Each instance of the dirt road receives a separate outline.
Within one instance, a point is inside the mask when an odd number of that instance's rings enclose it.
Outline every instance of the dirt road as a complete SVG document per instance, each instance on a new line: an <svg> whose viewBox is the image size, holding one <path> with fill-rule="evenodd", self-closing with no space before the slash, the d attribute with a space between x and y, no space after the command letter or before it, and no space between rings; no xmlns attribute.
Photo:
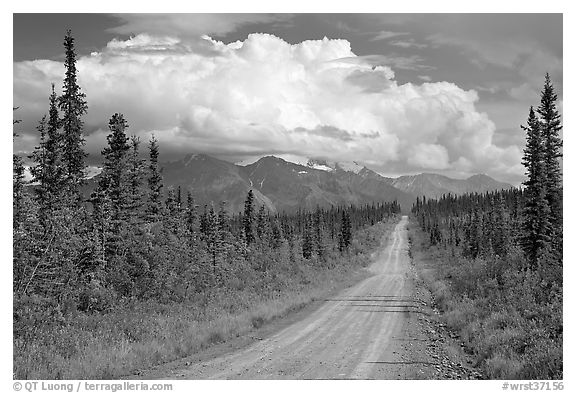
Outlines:
<svg viewBox="0 0 576 393"><path fill-rule="evenodd" d="M374 256L375 262L368 268L373 275L336 296L326 300L324 305L307 317L272 335L241 350L206 361L190 365L177 373L179 378L186 379L383 379L398 378L400 361L397 342L403 340L403 327L407 319L414 318L418 310L418 304L411 296L411 286L408 274L409 267L408 246L406 227L408 217L404 216L397 225L387 245Z"/></svg>

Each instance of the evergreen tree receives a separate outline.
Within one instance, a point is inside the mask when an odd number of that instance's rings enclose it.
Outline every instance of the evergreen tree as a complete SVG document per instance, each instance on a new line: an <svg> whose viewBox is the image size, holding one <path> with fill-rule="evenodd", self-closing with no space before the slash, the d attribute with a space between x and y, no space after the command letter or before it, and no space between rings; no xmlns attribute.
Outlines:
<svg viewBox="0 0 576 393"><path fill-rule="evenodd" d="M341 230L339 236L339 249L341 252L348 248L351 242L352 230L350 218L349 214L347 210L342 210L342 219Z"/></svg>
<svg viewBox="0 0 576 393"><path fill-rule="evenodd" d="M83 135L83 122L81 118L87 111L87 105L84 92L82 93L77 80L76 55L74 45L74 39L69 29L64 39L65 55L65 62L64 64L66 69L63 87L63 94L58 99L58 106L62 113L62 156L66 179L66 185L69 190L71 197L79 202L81 199L81 187L84 183L85 179L85 159L87 155L83 149L85 142Z"/></svg>
<svg viewBox="0 0 576 393"><path fill-rule="evenodd" d="M493 230L495 241L493 245L496 255L505 258L508 254L509 249L511 246L509 219L509 215L507 212L505 202L502 193L497 193L494 208L495 224Z"/></svg>
<svg viewBox="0 0 576 393"><path fill-rule="evenodd" d="M49 100L50 104L49 109L49 115L47 127L47 137L45 147L45 170L47 199L47 211L53 214L55 210L61 206L61 198L65 181L65 175L62 163L62 136L60 132L61 122L58 111L58 99L54 89L54 85L52 83L52 92Z"/></svg>
<svg viewBox="0 0 576 393"><path fill-rule="evenodd" d="M159 152L159 148L157 140L153 135L149 143L149 159L148 190L148 199L147 210L146 208L148 222L156 222L160 216L161 208L161 191L163 186L161 174L158 162Z"/></svg>
<svg viewBox="0 0 576 393"><path fill-rule="evenodd" d="M114 114L109 121L109 127L110 133L107 137L108 145L101 151L104 162L97 189L92 193L91 200L93 207L92 214L95 224L92 235L98 239L98 249L103 250L106 261L110 261L113 257L120 254L123 247L122 228L127 222L126 217L128 202L127 172L126 157L129 149L128 140L125 131L128 126L122 114Z"/></svg>
<svg viewBox="0 0 576 393"><path fill-rule="evenodd" d="M223 240L228 236L225 235L229 234L230 230L230 218L226 209L226 201L221 201L219 205L218 218L218 228L220 232L221 236Z"/></svg>
<svg viewBox="0 0 576 393"><path fill-rule="evenodd" d="M243 226L244 235L245 235L246 244L249 245L253 243L255 239L254 234L253 227L254 213L255 209L254 204L254 195L252 190L250 190L245 201L244 207Z"/></svg>
<svg viewBox="0 0 576 393"><path fill-rule="evenodd" d="M112 235L112 222L113 210L109 195L103 188L99 187L91 194L91 201L93 206L92 213L92 220L93 226L91 238L93 242L95 255L99 261L98 266L106 267L107 263L106 261L110 258L112 251L109 246L109 240ZM85 275L91 273L87 268L84 268Z"/></svg>
<svg viewBox="0 0 576 393"><path fill-rule="evenodd" d="M302 238L302 256L306 259L310 259L312 255L314 248L314 241L313 226L309 217L310 216L305 216L304 230Z"/></svg>
<svg viewBox="0 0 576 393"><path fill-rule="evenodd" d="M187 235L190 240L194 240L195 238L197 222L197 211L196 206L192 194L189 190L187 193L187 199L185 215L185 223L186 231Z"/></svg>
<svg viewBox="0 0 576 393"><path fill-rule="evenodd" d="M282 228L277 219L272 220L271 231L271 244L272 248L276 249L280 247L282 243L283 239L283 237Z"/></svg>
<svg viewBox="0 0 576 393"><path fill-rule="evenodd" d="M262 244L268 245L271 230L269 224L269 217L263 204L259 210L256 219L256 233L258 238Z"/></svg>
<svg viewBox="0 0 576 393"><path fill-rule="evenodd" d="M127 159L128 164L127 175L127 187L128 189L126 206L128 218L132 223L136 223L140 222L142 206L143 206L143 189L144 163L140 156L139 148L141 139L134 135L132 135L130 139L130 150Z"/></svg>
<svg viewBox="0 0 576 393"><path fill-rule="evenodd" d="M203 239L206 245L208 253L210 257L212 265L212 276L215 281L217 279L218 263L218 259L221 249L221 237L219 229L219 220L212 204L210 208L206 213L204 218Z"/></svg>
<svg viewBox="0 0 576 393"><path fill-rule="evenodd" d="M39 145L35 147L34 151L29 157L34 164L29 169L33 179L33 183L38 183L34 189L34 193L39 206L39 221L43 228L47 228L47 221L50 214L48 206L49 202L48 201L49 197L47 173L46 156L46 133L47 123L46 116L44 115L37 126L37 130L39 133Z"/></svg>
<svg viewBox="0 0 576 393"><path fill-rule="evenodd" d="M546 178L543 143L540 124L532 108L530 109L527 125L521 128L526 131L527 135L526 140L527 140L522 163L526 168L526 172L527 178L523 184L526 186L524 207L523 214L523 233L521 243L529 263L534 267L540 255L548 244L550 240L550 209L546 196Z"/></svg>
<svg viewBox="0 0 576 393"><path fill-rule="evenodd" d="M102 154L104 161L103 169L99 183L99 187L108 194L113 212L115 220L120 220L125 212L127 205L127 198L128 188L126 183L127 179L127 154L130 147L128 143L129 139L126 134L126 129L128 125L122 114L115 113L109 121L109 126L110 134L107 136L108 146L102 150Z"/></svg>
<svg viewBox="0 0 576 393"><path fill-rule="evenodd" d="M35 164L30 168L34 181L37 185L34 190L39 207L39 220L45 232L49 230L55 218L56 210L62 203L61 199L64 182L64 175L61 158L61 136L59 131L60 125L60 121L57 106L57 97L52 83L52 92L49 98L49 117L47 121L45 115L37 128L40 134L40 142L33 153L30 157Z"/></svg>
<svg viewBox="0 0 576 393"><path fill-rule="evenodd" d="M171 186L169 187L168 187L166 199L165 204L165 208L167 215L172 216L172 217L176 216L178 210L176 193L173 187Z"/></svg>
<svg viewBox="0 0 576 393"><path fill-rule="evenodd" d="M541 95L541 101L537 111L540 117L540 121L543 155L542 159L545 173L544 177L546 189L546 197L550 210L550 223L553 231L552 238L554 242L555 249L559 251L560 259L562 254L562 231L563 211L562 202L563 196L562 175L559 161L562 156L562 141L560 134L562 127L560 116L556 106L557 96L555 92L548 73L545 75L545 83Z"/></svg>
<svg viewBox="0 0 576 393"><path fill-rule="evenodd" d="M322 211L318 206L315 212L314 211L313 224L314 238L313 240L314 244L314 248L319 257L323 257L325 252L325 248L323 234Z"/></svg>

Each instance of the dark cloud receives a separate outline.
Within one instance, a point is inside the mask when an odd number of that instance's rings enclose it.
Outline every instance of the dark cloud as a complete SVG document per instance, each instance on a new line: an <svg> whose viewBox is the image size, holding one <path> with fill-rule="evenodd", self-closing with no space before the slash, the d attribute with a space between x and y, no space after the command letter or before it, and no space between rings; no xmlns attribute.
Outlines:
<svg viewBox="0 0 576 393"><path fill-rule="evenodd" d="M217 36L221 36L236 31L243 26L259 24L268 24L276 22L289 20L292 16L288 14L251 14L247 13L233 14L184 14L180 13L176 14L115 14L114 16L121 21L120 25L108 29L109 32L124 34L133 34L146 33L150 34L193 38L198 37L204 34L213 34Z"/></svg>

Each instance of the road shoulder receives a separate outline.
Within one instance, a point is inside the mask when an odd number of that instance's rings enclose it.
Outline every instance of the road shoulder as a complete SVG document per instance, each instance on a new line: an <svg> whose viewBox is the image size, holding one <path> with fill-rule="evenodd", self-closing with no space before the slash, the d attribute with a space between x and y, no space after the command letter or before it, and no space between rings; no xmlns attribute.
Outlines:
<svg viewBox="0 0 576 393"><path fill-rule="evenodd" d="M414 258L410 256L410 273L414 288L413 294L415 299L421 306L421 311L416 318L412 318L407 322L405 332L408 339L403 345L405 361L414 363L413 371L405 375L406 379L460 380L483 379L479 370L473 367L473 357L465 353L463 349L463 344L456 333L450 331L442 321L440 312L436 306L434 298L431 292L426 286L422 274L429 274L433 268L424 258ZM408 226L409 240L413 241L414 229L413 224Z"/></svg>

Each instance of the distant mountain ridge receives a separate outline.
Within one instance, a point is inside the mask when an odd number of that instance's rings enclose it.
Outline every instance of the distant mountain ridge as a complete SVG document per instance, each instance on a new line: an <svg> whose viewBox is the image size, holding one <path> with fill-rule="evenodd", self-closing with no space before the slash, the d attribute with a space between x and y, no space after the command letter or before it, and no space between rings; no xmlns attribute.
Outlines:
<svg viewBox="0 0 576 393"><path fill-rule="evenodd" d="M483 192L510 188L512 185L498 181L486 175L475 175L465 179L453 179L442 175L430 173L402 176L395 178L385 177L370 169L355 162L342 163L310 159L303 164L291 162L274 156L267 156L247 165L236 164L204 154L189 154L180 160L161 163L164 188L173 187L191 191L196 203L200 206L214 204L216 208L221 202L225 202L228 210L232 212L239 212L243 210L246 196L252 189L258 205L263 205L271 212L293 212L299 209L313 209L318 206L325 207L342 205L397 201L404 212L409 212L417 197L438 198L447 193L458 195L466 193ZM88 180L85 192L88 196L96 186L99 176L97 168L90 173L92 177Z"/></svg>
<svg viewBox="0 0 576 393"><path fill-rule="evenodd" d="M229 210L235 212L242 211L247 192L252 189L259 204L266 206L271 211L295 211L299 209L313 209L317 206L326 207L347 204L359 204L397 201L405 212L409 211L417 196L438 197L445 193L460 194L468 192L482 192L511 187L511 185L497 181L485 175L476 175L467 179L459 180L436 174L424 174L394 178L385 177L356 162L342 163L310 159L305 165L288 161L274 156L266 156L248 165L238 165L203 154L189 154L180 160L162 164L164 182L165 186L180 187L191 190L197 204L201 205L226 201Z"/></svg>
<svg viewBox="0 0 576 393"><path fill-rule="evenodd" d="M351 172L344 171L340 166L332 169L325 163L303 166L272 156L267 156L250 165L243 167L245 175L252 187L270 198L279 210L313 209L317 206L330 206L346 204L359 204L375 202L391 202L396 200L405 208L409 208L415 199L411 194L406 193L380 181L375 184L369 179ZM367 192L366 187L371 186L375 192ZM362 187L362 182L367 186Z"/></svg>
<svg viewBox="0 0 576 393"><path fill-rule="evenodd" d="M495 190L512 188L511 184L500 182L486 175L482 174L474 175L466 179L454 179L442 175L430 173L423 173L416 175L401 176L397 178L387 178L389 183L393 186L399 189L417 196L425 196L431 198L438 198L445 194L454 194L458 195L466 193L481 193Z"/></svg>

